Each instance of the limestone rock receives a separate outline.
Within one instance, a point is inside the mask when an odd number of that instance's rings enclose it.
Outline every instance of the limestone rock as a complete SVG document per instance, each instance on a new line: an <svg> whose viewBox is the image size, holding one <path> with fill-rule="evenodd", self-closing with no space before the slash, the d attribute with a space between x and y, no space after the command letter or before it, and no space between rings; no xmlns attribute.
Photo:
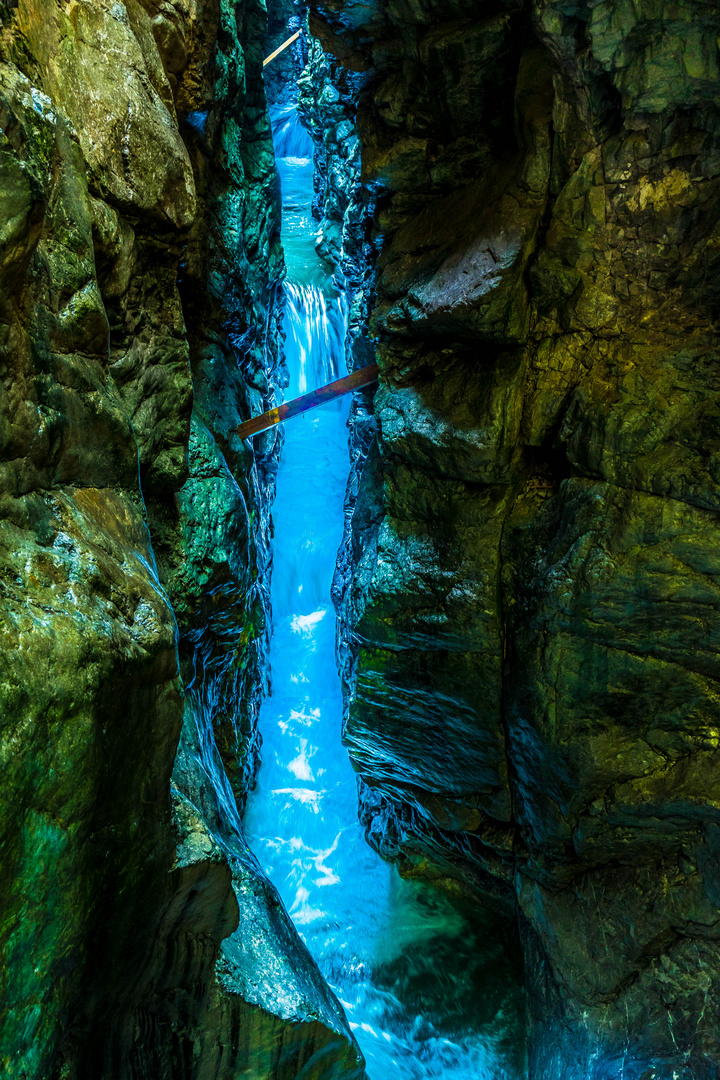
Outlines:
<svg viewBox="0 0 720 1080"><path fill-rule="evenodd" d="M718 603L715 558L719 148L717 12L706 5L508 3L482 17L467 0L344 4L317 0L310 23L339 63L367 72L357 114L367 226L373 236L372 322L382 374L373 419L361 412L347 506L355 513L335 586L342 622L341 658L347 694L346 740L363 782L363 813L372 843L407 869L460 876L483 897L508 901L513 877L526 960L532 1080L659 1075L709 1079L716 1076L717 948L717 871L715 758Z"/></svg>
<svg viewBox="0 0 720 1080"><path fill-rule="evenodd" d="M267 616L269 507L273 493L274 443L255 456L234 430L259 405L271 402L281 372L272 285L281 272L276 177L260 70L265 6L259 2L22 0L0 4L0 754L2 764L0 936L5 962L0 983L0 1071L11 1080L155 1080L204 1075L233 1077L249 1069L290 1080L298 1075L362 1075L362 1064L344 1018L250 855L242 871L238 807L257 767L256 711L264 686L262 652ZM249 961L216 969L224 939L251 957L261 923L267 931L253 961L302 985L288 1012L283 987L267 983L261 1001L250 992ZM190 684L194 662L219 682L225 710L202 712ZM215 767L212 775L177 752L183 715L188 729L202 716L202 750ZM224 799L225 832L218 825L217 791ZM254 898L238 905L243 880ZM222 747L233 791L214 742Z"/></svg>
<svg viewBox="0 0 720 1080"><path fill-rule="evenodd" d="M18 9L17 29L33 58L42 89L73 124L89 170L90 181L96 192L127 211L153 215L179 229L190 227L195 209L195 186L188 156L172 112L172 98L152 36L149 18L136 0L120 3L110 0L43 3L38 0L24 0Z"/></svg>
<svg viewBox="0 0 720 1080"><path fill-rule="evenodd" d="M57 487L51 492L35 491L15 500L1 525L3 556L2 732L3 796L1 820L4 868L1 903L4 968L3 988L4 1012L0 1057L6 1076L48 1077L68 1036L67 1016L84 1014L89 986L95 986L93 1007L100 1013L136 978L127 956L151 941L159 915L143 898L158 888L169 868L164 784L173 759L181 712L173 616L153 569L148 533L130 495L106 489Z"/></svg>

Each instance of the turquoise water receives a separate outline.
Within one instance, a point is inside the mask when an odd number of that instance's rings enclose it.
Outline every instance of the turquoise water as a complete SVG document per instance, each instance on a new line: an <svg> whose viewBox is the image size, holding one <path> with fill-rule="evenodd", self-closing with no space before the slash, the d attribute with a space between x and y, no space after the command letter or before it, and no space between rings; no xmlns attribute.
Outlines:
<svg viewBox="0 0 720 1080"><path fill-rule="evenodd" d="M346 424L349 405L347 398L315 410L287 424L274 508L273 633L270 655L272 689L260 715L263 763L245 815L245 829L250 847L277 888L294 923L341 1002L366 1059L370 1080L505 1080L515 1080L522 1073L521 994L518 977L508 962L508 941L495 920L462 907L444 892L403 880L368 847L358 822L356 779L341 741L341 688L335 664L335 614L329 597L335 561L342 534L344 491L349 468ZM312 192L311 143L287 108L273 119L284 196L283 237L287 262L286 357L290 373L288 399L346 373L343 356L347 306L314 249L314 226L309 209Z"/></svg>

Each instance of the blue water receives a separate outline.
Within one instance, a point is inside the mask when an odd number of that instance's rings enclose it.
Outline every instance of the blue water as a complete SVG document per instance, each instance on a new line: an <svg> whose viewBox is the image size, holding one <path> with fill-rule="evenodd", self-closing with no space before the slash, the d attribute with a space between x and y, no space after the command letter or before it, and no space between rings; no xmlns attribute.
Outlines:
<svg viewBox="0 0 720 1080"><path fill-rule="evenodd" d="M516 1080L522 1070L521 994L516 976L508 971L507 944L495 921L464 909L446 893L402 879L369 848L358 823L356 780L341 741L341 690L335 663L335 616L329 592L343 526L343 501L348 469L347 426L348 399L321 407L287 424L274 508L273 633L270 655L272 689L260 715L263 764L244 819L248 843L278 890L299 932L341 1001L366 1059L370 1080L425 1080L432 1077L465 1080ZM347 315L345 298L337 293L313 245L311 143L288 107L275 113L273 127L284 195L283 236L289 275L286 287L286 357L290 373L288 399L346 372L343 351Z"/></svg>

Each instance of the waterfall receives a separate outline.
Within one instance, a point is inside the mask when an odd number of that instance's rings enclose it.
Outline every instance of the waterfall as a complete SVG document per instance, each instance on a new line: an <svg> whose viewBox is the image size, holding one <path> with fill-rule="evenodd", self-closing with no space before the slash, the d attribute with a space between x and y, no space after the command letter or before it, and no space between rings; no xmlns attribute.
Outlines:
<svg viewBox="0 0 720 1080"><path fill-rule="evenodd" d="M291 396L296 396L341 376L340 360L343 355L345 337L347 329L347 304L344 295L328 299L318 285L301 285L290 281L285 283L286 313L285 317L286 357L291 357L293 362L289 367Z"/></svg>
<svg viewBox="0 0 720 1080"><path fill-rule="evenodd" d="M457 1080L493 1080L518 1076L506 1012L514 1010L517 987L502 973L503 945L487 939L490 925L463 912L450 897L423 884L404 881L367 846L358 821L356 779L341 741L341 688L335 664L335 614L329 597L336 555L342 534L344 490L349 468L346 426L348 399L333 402L287 424L275 502L272 593L271 692L259 716L264 753L256 790L250 798L244 824L249 844L279 892L297 928L341 1003L365 1056L370 1080L424 1080L433 1076ZM286 284L286 353L292 397L346 372L343 356L348 307L312 247L312 161L291 111L286 107L273 118L284 197L283 234L289 278Z"/></svg>
<svg viewBox="0 0 720 1080"><path fill-rule="evenodd" d="M271 121L273 141L275 149L276 158L286 164L284 171L286 181L288 170L287 165L288 159L311 161L313 154L312 138L304 126L299 121L296 107L293 103L277 107L272 110ZM287 185L283 188L283 198L286 199Z"/></svg>

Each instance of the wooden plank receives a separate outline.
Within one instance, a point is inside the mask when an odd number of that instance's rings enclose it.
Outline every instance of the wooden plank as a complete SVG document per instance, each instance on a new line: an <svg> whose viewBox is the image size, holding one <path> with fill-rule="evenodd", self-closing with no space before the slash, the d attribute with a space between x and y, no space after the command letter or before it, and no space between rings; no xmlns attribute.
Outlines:
<svg viewBox="0 0 720 1080"><path fill-rule="evenodd" d="M247 439L291 418L374 383L378 377L378 366L373 364L352 373L342 378L283 404L243 423L236 429L242 439Z"/></svg>
<svg viewBox="0 0 720 1080"><path fill-rule="evenodd" d="M263 67L266 66L301 36L301 30L299 30L288 39L278 48L263 61Z"/></svg>

